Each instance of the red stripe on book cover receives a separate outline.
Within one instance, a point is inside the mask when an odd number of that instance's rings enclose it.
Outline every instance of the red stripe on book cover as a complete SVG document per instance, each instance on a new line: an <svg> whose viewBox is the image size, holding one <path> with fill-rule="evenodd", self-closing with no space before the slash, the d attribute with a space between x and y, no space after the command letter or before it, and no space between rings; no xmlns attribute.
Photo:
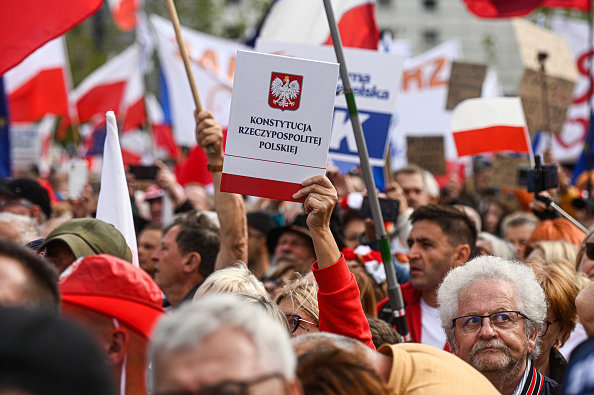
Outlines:
<svg viewBox="0 0 594 395"><path fill-rule="evenodd" d="M304 202L305 199L295 200L291 196L302 188L301 184L251 177L223 173L221 183L221 191L269 198L281 200Z"/></svg>

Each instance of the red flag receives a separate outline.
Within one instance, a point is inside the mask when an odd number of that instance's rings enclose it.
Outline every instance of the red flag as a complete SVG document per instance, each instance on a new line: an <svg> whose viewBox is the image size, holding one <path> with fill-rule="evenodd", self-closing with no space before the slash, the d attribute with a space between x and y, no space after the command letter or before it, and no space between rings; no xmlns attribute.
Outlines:
<svg viewBox="0 0 594 395"><path fill-rule="evenodd" d="M543 7L559 8L574 9L583 11L587 12L591 10L591 0L545 0L542 4Z"/></svg>
<svg viewBox="0 0 594 395"><path fill-rule="evenodd" d="M115 23L118 28L123 31L131 31L136 27L137 23L136 13L141 7L139 0L108 0L108 4Z"/></svg>
<svg viewBox="0 0 594 395"><path fill-rule="evenodd" d="M47 114L52 114L68 118L69 112L67 74L67 60L64 39L58 38L41 47L20 64L9 71L5 74L6 91L10 105L10 118L12 122L37 122Z"/></svg>
<svg viewBox="0 0 594 395"><path fill-rule="evenodd" d="M19 63L35 50L47 42L61 35L97 11L102 4L102 0L20 0L16 1L3 1L0 16L0 70L0 76Z"/></svg>
<svg viewBox="0 0 594 395"><path fill-rule="evenodd" d="M530 14L534 9L540 6L543 0L464 0L465 5L472 14L482 18L505 18L522 16Z"/></svg>

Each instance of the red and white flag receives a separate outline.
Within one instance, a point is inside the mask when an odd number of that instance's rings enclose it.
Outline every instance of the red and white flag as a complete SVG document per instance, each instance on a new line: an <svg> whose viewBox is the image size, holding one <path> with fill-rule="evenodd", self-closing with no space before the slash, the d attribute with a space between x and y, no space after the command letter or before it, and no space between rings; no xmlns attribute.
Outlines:
<svg viewBox="0 0 594 395"><path fill-rule="evenodd" d="M100 7L103 1L99 0L19 0L17 1L3 1L0 13L0 65L0 76L16 65L38 48L47 42L61 35L97 11Z"/></svg>
<svg viewBox="0 0 594 395"><path fill-rule="evenodd" d="M140 50L137 45L133 45L97 69L81 82L71 95L78 111L79 121L83 123L90 122L97 123L102 121L105 113L110 110L114 111L117 117L124 119L124 132L135 128L141 125L146 116L144 105L144 87L143 78L140 68Z"/></svg>
<svg viewBox="0 0 594 395"><path fill-rule="evenodd" d="M141 9L141 0L108 0L107 2L114 21L117 27L122 31L132 31L137 25L137 17L136 13Z"/></svg>
<svg viewBox="0 0 594 395"><path fill-rule="evenodd" d="M482 18L507 18L523 16L530 14L539 7L561 8L570 9L575 9L588 12L591 8L591 0L499 0L464 0L464 2L471 13Z"/></svg>
<svg viewBox="0 0 594 395"><path fill-rule="evenodd" d="M322 0L277 0L272 7L261 29L260 38L291 43L310 44L314 45L331 44L330 30L324 6ZM331 2L340 33L342 44L346 47L377 49L379 40L379 30L377 26L375 15L375 0L332 0Z"/></svg>
<svg viewBox="0 0 594 395"><path fill-rule="evenodd" d="M17 66L13 68L5 74L5 83L10 109L10 122L35 122L40 120L46 115L51 114L68 118L69 112L68 91L69 93L68 63L64 38L60 37L49 42L37 50Z"/></svg>
<svg viewBox="0 0 594 395"><path fill-rule="evenodd" d="M521 100L517 98L486 98L468 99L459 104L452 112L451 121L451 128L459 156L476 155L488 152L512 151L520 153L528 153L532 158L532 151Z"/></svg>
<svg viewBox="0 0 594 395"><path fill-rule="evenodd" d="M134 225L130 198L119 140L116 119L113 111L109 111L106 115L107 130L103 154L103 162L101 176L101 190L99 194L96 217L112 225L121 232L132 252L133 262L134 266L139 266L138 259L138 251Z"/></svg>

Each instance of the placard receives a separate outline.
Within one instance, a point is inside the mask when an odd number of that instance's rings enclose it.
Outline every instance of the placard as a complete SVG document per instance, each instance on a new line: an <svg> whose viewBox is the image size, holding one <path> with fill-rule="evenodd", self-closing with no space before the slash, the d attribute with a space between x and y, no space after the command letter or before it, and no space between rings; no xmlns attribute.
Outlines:
<svg viewBox="0 0 594 395"><path fill-rule="evenodd" d="M238 51L221 186L221 191L293 201L292 195L301 188L301 182L307 178L325 174L338 72L338 64L242 51Z"/></svg>
<svg viewBox="0 0 594 395"><path fill-rule="evenodd" d="M483 83L486 76L487 66L484 64L452 61L446 108L448 110L454 109L457 104L466 99L481 97Z"/></svg>
<svg viewBox="0 0 594 395"><path fill-rule="evenodd" d="M419 137L411 136L407 136L408 158L408 162L419 166L437 176L446 174L446 167L444 147L444 140L443 136L423 136Z"/></svg>
<svg viewBox="0 0 594 395"><path fill-rule="evenodd" d="M490 185L502 188L504 187L519 188L519 166L522 165L530 166L530 162L527 157L515 156L496 155L491 167L490 178Z"/></svg>

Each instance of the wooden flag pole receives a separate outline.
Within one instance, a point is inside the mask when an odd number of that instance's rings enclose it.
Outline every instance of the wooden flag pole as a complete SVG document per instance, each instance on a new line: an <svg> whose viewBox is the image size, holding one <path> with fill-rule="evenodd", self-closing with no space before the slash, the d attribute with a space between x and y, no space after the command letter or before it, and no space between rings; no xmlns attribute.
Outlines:
<svg viewBox="0 0 594 395"><path fill-rule="evenodd" d="M195 81L188 53L182 36L181 27L175 5L173 0L166 0L168 9L173 25L175 31L176 37L189 82L192 94L196 107L196 114L202 111L203 109L201 101ZM207 148L208 153L215 153L215 148L210 144Z"/></svg>

